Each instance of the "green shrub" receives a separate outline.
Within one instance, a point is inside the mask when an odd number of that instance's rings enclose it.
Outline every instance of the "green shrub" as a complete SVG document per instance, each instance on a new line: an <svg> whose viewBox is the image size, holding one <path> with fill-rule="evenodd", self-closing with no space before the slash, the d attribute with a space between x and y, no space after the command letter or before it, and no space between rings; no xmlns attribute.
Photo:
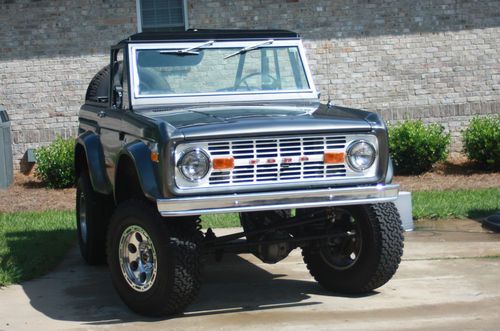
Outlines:
<svg viewBox="0 0 500 331"><path fill-rule="evenodd" d="M35 152L37 165L35 172L35 176L41 180L50 188L63 188L72 186L74 183L74 152L75 140L71 138L69 139L64 139L59 137L48 146L39 148Z"/></svg>
<svg viewBox="0 0 500 331"><path fill-rule="evenodd" d="M389 146L396 174L420 174L431 169L436 162L446 160L448 153L448 149L450 142L450 135L444 133L444 128L436 124L424 125L422 121L408 121L389 127Z"/></svg>
<svg viewBox="0 0 500 331"><path fill-rule="evenodd" d="M491 169L500 169L500 115L495 116L481 118L477 117L472 119L467 129L464 131L463 136L465 151L469 159L475 161L484 168Z"/></svg>

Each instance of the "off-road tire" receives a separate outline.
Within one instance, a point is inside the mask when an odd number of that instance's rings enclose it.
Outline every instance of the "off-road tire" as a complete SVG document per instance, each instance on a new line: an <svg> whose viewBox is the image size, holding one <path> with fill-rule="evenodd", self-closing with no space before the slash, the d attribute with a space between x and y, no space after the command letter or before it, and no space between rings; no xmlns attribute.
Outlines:
<svg viewBox="0 0 500 331"><path fill-rule="evenodd" d="M197 226L189 220L178 222L162 219L154 205L146 201L135 199L131 199L120 204L113 215L110 224L107 241L108 262L114 286L119 295L128 307L135 312L147 316L158 317L176 314L182 312L195 298L199 292L201 281L201 270L199 242L202 235ZM140 227L146 231L154 245L157 256L157 273L154 282L148 290L140 292L132 288L127 282L120 266L119 248L121 235L127 228L134 225Z"/></svg>
<svg viewBox="0 0 500 331"><path fill-rule="evenodd" d="M76 217L77 231L80 250L82 256L87 263L91 265L106 264L106 233L113 204L111 200L105 196L94 191L87 172L82 172L77 182L76 201ZM82 225L80 221L80 216L83 208L86 216L86 231L82 231ZM85 204L82 207L82 197Z"/></svg>
<svg viewBox="0 0 500 331"><path fill-rule="evenodd" d="M302 253L304 261L310 273L318 283L328 290L339 293L348 294L360 294L369 292L383 285L390 280L398 268L403 252L403 229L398 211L393 203L383 203L378 204L344 207L360 223L363 243L362 249L356 262L344 271L332 267L324 258L317 247L312 246L304 247Z"/></svg>
<svg viewBox="0 0 500 331"><path fill-rule="evenodd" d="M108 97L109 90L110 74L111 68L109 64L99 70L99 71L92 79L87 89L86 96L86 100L98 101L97 100L98 97Z"/></svg>

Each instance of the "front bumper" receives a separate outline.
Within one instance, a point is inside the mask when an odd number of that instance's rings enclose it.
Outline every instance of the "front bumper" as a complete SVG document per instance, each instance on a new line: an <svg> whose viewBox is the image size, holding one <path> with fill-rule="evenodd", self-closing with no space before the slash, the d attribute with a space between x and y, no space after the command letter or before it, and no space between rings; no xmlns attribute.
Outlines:
<svg viewBox="0 0 500 331"><path fill-rule="evenodd" d="M375 186L368 186L344 188L313 189L309 190L285 191L253 193L247 193L197 197L188 197L165 199L158 199L156 204L161 215L166 217L179 216L200 215L214 213L243 212L300 208L306 208L366 204L388 202L396 200L399 192L399 185L392 184L386 185L379 184Z"/></svg>

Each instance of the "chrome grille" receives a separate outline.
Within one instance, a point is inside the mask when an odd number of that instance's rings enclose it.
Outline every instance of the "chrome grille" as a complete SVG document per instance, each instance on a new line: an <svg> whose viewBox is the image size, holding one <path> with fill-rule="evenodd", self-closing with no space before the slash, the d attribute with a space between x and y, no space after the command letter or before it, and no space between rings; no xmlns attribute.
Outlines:
<svg viewBox="0 0 500 331"><path fill-rule="evenodd" d="M346 177L346 164L323 164L323 156L325 151L345 151L346 145L346 136L314 136L312 137L290 137L208 142L208 150L212 157L231 156L235 157L235 167L231 170L213 170L209 178L209 185L252 184L260 184L268 182L279 182L330 179L336 177Z"/></svg>

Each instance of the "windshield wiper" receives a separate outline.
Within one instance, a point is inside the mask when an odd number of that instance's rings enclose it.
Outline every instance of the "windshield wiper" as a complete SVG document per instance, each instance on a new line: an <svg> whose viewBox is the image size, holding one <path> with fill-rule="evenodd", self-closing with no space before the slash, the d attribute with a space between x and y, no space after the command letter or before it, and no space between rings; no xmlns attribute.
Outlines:
<svg viewBox="0 0 500 331"><path fill-rule="evenodd" d="M199 52L195 51L195 50L210 46L214 44L214 41L212 40L189 48L177 50L164 50L159 52L162 54L168 54L187 55L199 55Z"/></svg>
<svg viewBox="0 0 500 331"><path fill-rule="evenodd" d="M224 57L224 59L227 59L240 54L256 49L257 49L265 45L271 44L275 41L272 39L252 45L245 47L235 52Z"/></svg>

